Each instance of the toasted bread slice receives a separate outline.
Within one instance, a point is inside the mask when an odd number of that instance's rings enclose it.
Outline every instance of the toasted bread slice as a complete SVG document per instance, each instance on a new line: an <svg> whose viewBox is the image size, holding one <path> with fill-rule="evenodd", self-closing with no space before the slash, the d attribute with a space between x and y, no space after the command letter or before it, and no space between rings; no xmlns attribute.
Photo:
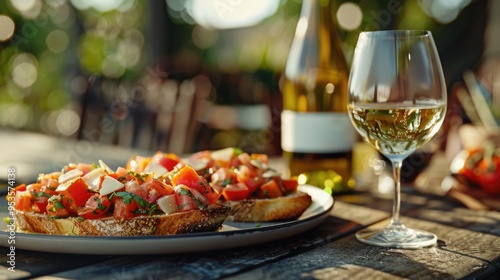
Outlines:
<svg viewBox="0 0 500 280"><path fill-rule="evenodd" d="M30 212L24 212L15 210L14 217L16 220L18 230L37 233L65 235L108 236L131 236L154 235L170 235L186 233L216 231L221 227L229 212L229 207L221 205L211 205L207 209L201 210L193 210L162 215L144 216L139 216L132 219L126 219L118 220L111 217L107 217L99 219L86 219L75 217L52 219L47 215Z"/></svg>
<svg viewBox="0 0 500 280"><path fill-rule="evenodd" d="M245 222L263 222L289 220L298 218L311 204L312 200L309 194L299 191L288 195L276 198L267 199L247 199L239 201L227 201L223 203L231 208L227 221Z"/></svg>

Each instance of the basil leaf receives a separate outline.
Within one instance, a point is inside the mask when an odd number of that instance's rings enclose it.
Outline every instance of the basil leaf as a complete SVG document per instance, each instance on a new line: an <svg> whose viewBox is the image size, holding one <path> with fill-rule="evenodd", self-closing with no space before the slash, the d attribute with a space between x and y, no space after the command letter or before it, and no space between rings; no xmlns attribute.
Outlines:
<svg viewBox="0 0 500 280"><path fill-rule="evenodd" d="M125 204L129 204L133 202L131 201L134 200L140 207L145 209L150 207L152 205L140 196L133 193L130 193L125 191L115 192L114 194L120 197L122 197L123 201Z"/></svg>
<svg viewBox="0 0 500 280"><path fill-rule="evenodd" d="M181 188L178 190L180 195L186 195L190 197L192 197L192 193L189 190L184 188Z"/></svg>
<svg viewBox="0 0 500 280"><path fill-rule="evenodd" d="M57 208L61 209L65 208L62 202L58 201L56 201L55 203L54 201L54 206Z"/></svg>
<svg viewBox="0 0 500 280"><path fill-rule="evenodd" d="M150 203L148 202L143 198L135 194L131 194L133 198L140 206L140 207L145 209L150 207Z"/></svg>

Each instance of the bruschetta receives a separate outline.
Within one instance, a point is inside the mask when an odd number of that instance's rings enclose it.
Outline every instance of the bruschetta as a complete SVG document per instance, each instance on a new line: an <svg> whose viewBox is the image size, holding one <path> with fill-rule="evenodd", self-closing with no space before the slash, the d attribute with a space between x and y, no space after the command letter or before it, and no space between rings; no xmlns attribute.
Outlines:
<svg viewBox="0 0 500 280"><path fill-rule="evenodd" d="M114 171L101 161L99 165L81 164L69 164L60 172L40 175L36 183L27 185L23 184L11 189L7 196L10 213L16 224L17 230L45 234L113 236L162 235L210 231L215 231L221 228L229 213L230 207L218 203L220 194L207 183L203 185L204 177L198 176L197 181L189 181L182 177L192 169L188 166L177 169L175 174L171 173L168 182L155 176L155 172L137 172L120 167Z"/></svg>
<svg viewBox="0 0 500 280"><path fill-rule="evenodd" d="M219 198L219 204L231 207L228 220L242 222L265 222L297 219L311 205L312 200L309 194L298 191L298 181L291 179L282 179L280 173L270 167L267 154L249 153L232 147L214 151L200 151L188 157L182 158L174 154L158 152L153 157L134 156L129 161L126 168L135 172L154 171L157 176L169 183L177 184L181 183L173 175L179 173L183 174L182 178L191 178L187 181L196 181L200 176L204 179L202 184L207 184L221 194Z"/></svg>

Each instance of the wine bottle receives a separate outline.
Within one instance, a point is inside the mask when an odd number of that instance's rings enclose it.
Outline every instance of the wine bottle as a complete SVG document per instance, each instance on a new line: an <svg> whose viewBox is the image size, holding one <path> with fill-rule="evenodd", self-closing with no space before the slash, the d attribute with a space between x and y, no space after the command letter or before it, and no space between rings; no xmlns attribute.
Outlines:
<svg viewBox="0 0 500 280"><path fill-rule="evenodd" d="M347 94L348 72L347 66L341 45L341 39L332 16L332 1L326 0L304 0L299 20L286 65L285 76L283 87L283 110L281 115L282 133L281 143L284 157L287 162L290 177L305 174L309 177L321 177L319 178L302 178L302 183L330 180L328 184L339 182L339 175L342 186L335 186L334 192L339 192L354 186L351 177L351 150L356 139L356 134L347 114ZM337 178L326 178L336 174Z"/></svg>

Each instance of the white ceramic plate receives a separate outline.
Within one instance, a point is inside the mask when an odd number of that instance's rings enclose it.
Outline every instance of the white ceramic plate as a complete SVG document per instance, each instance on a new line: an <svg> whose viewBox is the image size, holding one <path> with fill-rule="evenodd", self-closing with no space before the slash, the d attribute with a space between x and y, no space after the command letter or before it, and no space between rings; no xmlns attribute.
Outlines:
<svg viewBox="0 0 500 280"><path fill-rule="evenodd" d="M166 236L115 237L72 236L37 234L15 233L15 244L8 244L10 233L4 229L0 234L0 245L7 247L13 246L17 249L22 249L47 252L86 254L120 255L133 254L157 254L194 252L241 247L263 243L289 237L309 230L317 226L329 215L334 203L333 198L322 190L312 186L302 185L298 189L311 195L313 203L303 214L299 219L287 222L265 223L245 223L225 222L220 232L196 233Z"/></svg>

